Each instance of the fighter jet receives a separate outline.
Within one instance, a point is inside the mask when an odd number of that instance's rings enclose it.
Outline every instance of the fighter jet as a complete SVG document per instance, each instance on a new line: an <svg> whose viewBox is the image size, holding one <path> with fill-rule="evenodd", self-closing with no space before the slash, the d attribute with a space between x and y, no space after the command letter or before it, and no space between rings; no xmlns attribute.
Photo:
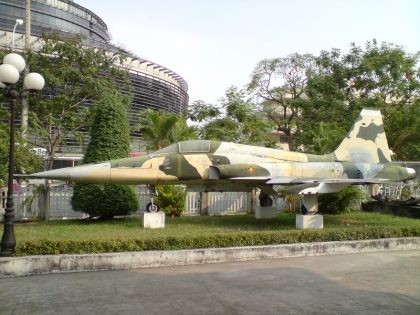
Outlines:
<svg viewBox="0 0 420 315"><path fill-rule="evenodd" d="M157 185L186 185L190 190L201 191L250 191L256 188L260 189L259 200L261 208L272 206L277 186L285 186L288 193L303 195L303 211L317 212L317 194L336 192L350 185L382 184L387 182L411 180L415 178L415 170L391 164L391 155L383 126L380 110L364 108L345 138L334 152L324 155L316 155L248 145L208 140L192 140L179 142L147 155L48 171L32 174L31 177L61 180L70 182L130 184L144 184L153 189ZM152 202L147 205L147 211L158 211L160 207Z"/></svg>

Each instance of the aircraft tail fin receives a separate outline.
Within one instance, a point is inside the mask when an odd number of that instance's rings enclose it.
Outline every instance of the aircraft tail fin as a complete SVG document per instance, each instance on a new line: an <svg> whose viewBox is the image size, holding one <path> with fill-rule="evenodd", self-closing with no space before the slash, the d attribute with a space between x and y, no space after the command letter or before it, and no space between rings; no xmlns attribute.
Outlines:
<svg viewBox="0 0 420 315"><path fill-rule="evenodd" d="M384 129L381 113L379 109L373 109L363 108L359 116L345 138L334 152L337 160L340 161L347 161L369 163L386 163L391 162L391 153L389 149L387 140Z"/></svg>

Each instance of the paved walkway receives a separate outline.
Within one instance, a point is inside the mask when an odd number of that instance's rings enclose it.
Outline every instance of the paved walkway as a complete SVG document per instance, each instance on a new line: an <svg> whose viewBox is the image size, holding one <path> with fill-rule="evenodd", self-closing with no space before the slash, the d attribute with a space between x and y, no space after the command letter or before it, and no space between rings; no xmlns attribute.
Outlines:
<svg viewBox="0 0 420 315"><path fill-rule="evenodd" d="M47 275L0 279L0 314L186 314L379 314L420 314L420 250L326 256L291 258L265 261L129 270Z"/></svg>

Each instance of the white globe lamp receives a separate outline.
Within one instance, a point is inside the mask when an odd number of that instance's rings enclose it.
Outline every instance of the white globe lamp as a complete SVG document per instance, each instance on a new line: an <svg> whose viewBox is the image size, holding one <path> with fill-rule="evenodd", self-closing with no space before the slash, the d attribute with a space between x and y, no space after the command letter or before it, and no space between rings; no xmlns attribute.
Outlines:
<svg viewBox="0 0 420 315"><path fill-rule="evenodd" d="M9 64L15 67L20 72L22 72L24 69L26 64L24 58L18 54L14 53L10 53L6 55L3 60L3 64Z"/></svg>
<svg viewBox="0 0 420 315"><path fill-rule="evenodd" d="M19 72L17 68L12 65L8 64L1 64L0 67L0 81L4 84L15 84L19 79Z"/></svg>
<svg viewBox="0 0 420 315"><path fill-rule="evenodd" d="M45 84L45 80L44 80L43 76L38 73L34 72L32 72L25 76L24 81L24 85L25 89L32 90L42 90Z"/></svg>

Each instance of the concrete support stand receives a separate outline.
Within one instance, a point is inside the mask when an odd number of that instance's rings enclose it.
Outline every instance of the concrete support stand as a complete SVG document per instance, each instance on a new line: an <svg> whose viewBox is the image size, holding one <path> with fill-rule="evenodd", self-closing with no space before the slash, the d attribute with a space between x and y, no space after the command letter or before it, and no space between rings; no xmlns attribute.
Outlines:
<svg viewBox="0 0 420 315"><path fill-rule="evenodd" d="M259 202L259 192L255 193L254 203L255 219L265 219L272 218L276 217L278 213L277 209L276 204L277 203L273 202L273 205L269 207L262 207Z"/></svg>
<svg viewBox="0 0 420 315"><path fill-rule="evenodd" d="M322 229L323 227L323 216L321 215L305 215L297 214L296 217L296 228L301 229Z"/></svg>
<svg viewBox="0 0 420 315"><path fill-rule="evenodd" d="M145 228L149 228L153 229L158 228L164 228L165 226L165 213L162 211L155 213L147 213L149 212L144 213L143 222L144 229Z"/></svg>
<svg viewBox="0 0 420 315"><path fill-rule="evenodd" d="M273 218L277 216L278 212L276 208L277 207L262 207L258 205L255 208L255 218L258 219L264 219Z"/></svg>

